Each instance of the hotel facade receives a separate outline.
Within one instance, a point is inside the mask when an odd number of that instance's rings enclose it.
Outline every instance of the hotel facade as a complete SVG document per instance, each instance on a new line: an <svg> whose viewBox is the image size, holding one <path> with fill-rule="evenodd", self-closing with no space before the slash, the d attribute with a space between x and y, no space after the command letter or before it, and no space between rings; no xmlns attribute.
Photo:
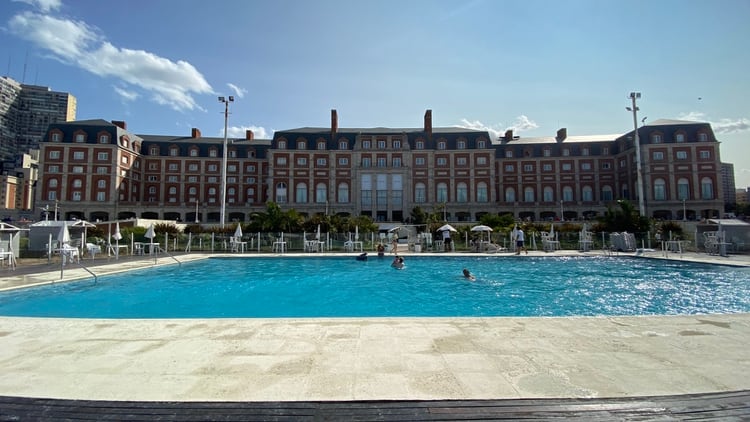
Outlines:
<svg viewBox="0 0 750 422"><path fill-rule="evenodd" d="M551 137L521 138L509 131L496 140L487 131L432 126L432 110L426 110L421 128L339 128L337 111L332 109L330 127L311 127L277 131L271 139L256 139L250 130L243 139L229 140L227 151L226 182L226 222L249 221L253 212L264 211L268 200L308 216L316 214L367 215L377 222L407 222L414 207L443 214L450 222L474 222L486 214L509 214L524 220L577 220L595 218L624 199L637 204L638 180L634 134L570 136L564 127ZM60 209L60 218L108 221L135 217L219 224L222 192L223 138L203 137L198 128L183 136L143 135L130 132L123 121L88 120L50 124L40 148L36 206ZM719 144L709 123L660 120L639 127L644 202L647 216L660 219L695 220L724 214Z"/></svg>

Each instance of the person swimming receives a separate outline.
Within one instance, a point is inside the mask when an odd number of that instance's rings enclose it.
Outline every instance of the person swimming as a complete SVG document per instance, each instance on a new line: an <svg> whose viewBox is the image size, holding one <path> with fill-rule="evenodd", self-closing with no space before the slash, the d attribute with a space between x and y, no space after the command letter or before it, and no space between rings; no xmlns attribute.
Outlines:
<svg viewBox="0 0 750 422"><path fill-rule="evenodd" d="M471 281L477 280L476 279L476 277L466 268L464 268L462 272L463 272L464 279L465 278Z"/></svg>
<svg viewBox="0 0 750 422"><path fill-rule="evenodd" d="M390 266L396 269L403 269L405 265L403 257L396 255L393 260Z"/></svg>

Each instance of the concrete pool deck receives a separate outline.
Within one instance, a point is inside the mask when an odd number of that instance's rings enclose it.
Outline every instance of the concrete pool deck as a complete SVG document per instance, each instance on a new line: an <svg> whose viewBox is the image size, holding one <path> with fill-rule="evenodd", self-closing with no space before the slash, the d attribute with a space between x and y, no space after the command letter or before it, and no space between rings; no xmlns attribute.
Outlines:
<svg viewBox="0 0 750 422"><path fill-rule="evenodd" d="M713 315L549 318L396 318L99 320L0 317L0 395L95 400L186 401L263 401L552 398L567 397L626 397L750 390L750 313ZM60 276L60 267L48 272L0 269L0 288L56 281ZM749 256L714 257L703 254L669 254L669 259L750 266ZM97 265L96 273L127 270L144 265L144 260L123 260ZM647 252L643 256L664 259L663 254ZM200 259L201 255L183 256L179 260ZM70 278L77 272L71 267L64 270ZM528 256L553 255L533 251ZM169 263L163 257L157 263Z"/></svg>

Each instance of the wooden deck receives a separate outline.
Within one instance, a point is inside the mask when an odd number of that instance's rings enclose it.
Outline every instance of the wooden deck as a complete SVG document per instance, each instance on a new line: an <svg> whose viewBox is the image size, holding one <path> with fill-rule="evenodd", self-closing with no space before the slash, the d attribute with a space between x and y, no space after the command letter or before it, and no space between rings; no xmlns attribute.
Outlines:
<svg viewBox="0 0 750 422"><path fill-rule="evenodd" d="M579 399L442 400L410 401L323 401L301 402L151 402L70 400L0 396L0 421L55 420L97 420L224 421L322 421L335 420L358 421L430 421L441 420L460 421L483 420L567 420L608 421L653 420L666 421L687 419L733 421L750 420L750 390L741 391L669 396Z"/></svg>

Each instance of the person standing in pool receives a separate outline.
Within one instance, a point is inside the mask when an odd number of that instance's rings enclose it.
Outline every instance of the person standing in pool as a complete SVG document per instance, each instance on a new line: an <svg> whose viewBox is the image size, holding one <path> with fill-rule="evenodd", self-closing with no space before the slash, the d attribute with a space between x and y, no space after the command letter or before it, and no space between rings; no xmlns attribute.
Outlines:
<svg viewBox="0 0 750 422"><path fill-rule="evenodd" d="M520 255L521 250L523 250L528 256L528 252L524 244L524 240L525 240L523 231L520 227L516 232L516 255Z"/></svg>

